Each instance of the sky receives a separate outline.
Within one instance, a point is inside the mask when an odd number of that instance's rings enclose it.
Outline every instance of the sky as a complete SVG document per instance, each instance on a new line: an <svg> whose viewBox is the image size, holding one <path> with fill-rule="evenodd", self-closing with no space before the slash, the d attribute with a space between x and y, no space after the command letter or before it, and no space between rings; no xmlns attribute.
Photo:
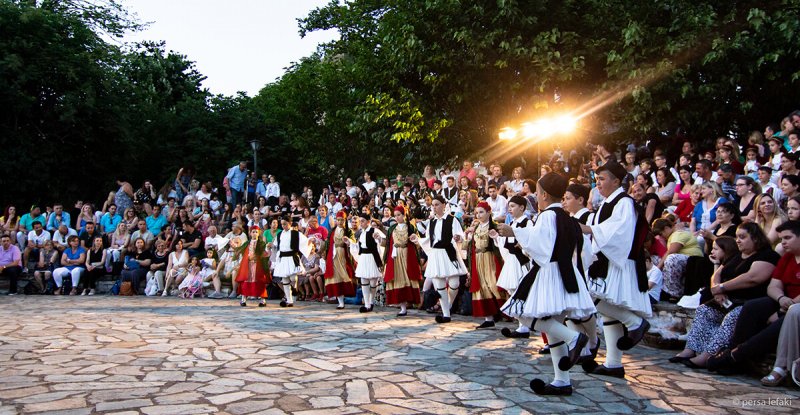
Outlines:
<svg viewBox="0 0 800 415"><path fill-rule="evenodd" d="M146 30L126 35L122 41L131 42L147 40L166 42L166 49L185 55L189 60L194 61L199 72L207 77L203 84L213 94L233 95L242 90L251 97L256 95L262 87L280 77L289 65L314 52L319 44L338 38L337 31L311 32L301 39L296 19L304 17L314 8L326 5L328 0L122 0L120 2L142 22L152 22Z"/></svg>

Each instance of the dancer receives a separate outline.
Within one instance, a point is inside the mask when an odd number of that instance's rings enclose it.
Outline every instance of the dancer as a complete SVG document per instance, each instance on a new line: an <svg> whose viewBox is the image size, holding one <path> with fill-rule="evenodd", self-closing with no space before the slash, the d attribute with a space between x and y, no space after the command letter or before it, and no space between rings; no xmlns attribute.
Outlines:
<svg viewBox="0 0 800 415"><path fill-rule="evenodd" d="M542 395L572 395L572 388L568 371L579 359L581 351L588 341L587 336L569 328L562 321L566 318L585 318L596 311L583 277L583 258L589 258L590 248L585 246L579 223L564 211L560 202L567 187L567 180L556 173L548 173L541 178L537 184L538 205L540 213L533 228L517 228L504 225L498 225L500 235L516 237L518 242L530 255L534 262L534 271L524 277L514 295L501 308L507 314L533 324L533 328L547 334L548 338L554 341L550 348L555 375L555 380L549 384L540 379L531 380L530 387L536 393Z"/></svg>
<svg viewBox="0 0 800 415"><path fill-rule="evenodd" d="M288 218L281 219L283 231L277 235L276 247L278 256L273 273L273 277L280 278L285 297L280 303L280 307L293 307L294 301L292 289L296 284L297 280L297 274L303 271L300 261L300 255L307 257L310 253L310 248L308 238L298 230L299 220L294 218L290 226Z"/></svg>
<svg viewBox="0 0 800 415"><path fill-rule="evenodd" d="M440 296L440 303L443 315L437 315L435 319L437 323L446 323L451 321L451 306L456 295L460 284L459 276L468 273L460 254L460 244L465 237L460 222L454 216L445 214L446 202L442 196L436 196L432 202L434 216L429 221L426 235L423 239L413 235L409 238L415 244L419 243L427 255L428 259L424 277L431 279L434 286Z"/></svg>
<svg viewBox="0 0 800 415"><path fill-rule="evenodd" d="M379 281L382 276L381 268L382 266L381 256L378 247L377 239L381 238L385 238L385 235L371 226L371 218L365 214L359 216L359 224L361 231L357 243L352 243L350 239L345 239L345 243L349 246L352 255L358 257L355 275L360 281L364 301L364 305L359 310L361 313L373 311L373 303Z"/></svg>
<svg viewBox="0 0 800 415"><path fill-rule="evenodd" d="M415 227L407 222L405 210L402 206L396 206L393 211L396 224L389 228L387 234L386 248L384 255L385 268L384 273L384 281L386 285L386 304L399 304L401 310L396 316L406 316L408 303L417 304L421 303L419 283L422 278L416 248L413 244L408 244L409 236L417 234Z"/></svg>
<svg viewBox="0 0 800 415"><path fill-rule="evenodd" d="M492 211L488 202L480 202L475 209L476 220L466 233L466 239L470 241L467 250L469 255L470 271L469 288L472 295L472 317L484 317L484 321L476 329L495 328L494 316L499 313L501 297L497 285L498 277L502 267L500 260L500 254L490 234L496 234L496 225L492 219Z"/></svg>
<svg viewBox="0 0 800 415"><path fill-rule="evenodd" d="M355 288L353 284L353 271L352 260L349 254L345 240L353 240L353 232L347 227L347 213L343 210L339 210L336 215L336 223L329 234L328 241L328 251L326 257L325 282L325 287L326 293L329 298L336 298L338 302L337 309L344 309L344 300L345 296L351 297L355 296Z"/></svg>
<svg viewBox="0 0 800 415"><path fill-rule="evenodd" d="M269 270L268 258L270 254L266 249L266 242L260 238L261 230L257 225L250 228L250 238L247 244L242 245L237 251L241 256L240 266L236 279L238 286L238 292L241 296L240 305L245 308L247 297L259 297L259 307L266 307L266 298L267 296L266 287L271 281Z"/></svg>
<svg viewBox="0 0 800 415"><path fill-rule="evenodd" d="M591 224L594 214L588 210L586 206L589 199L590 189L584 185L574 183L568 186L563 199L563 208L568 212L582 224ZM568 327L586 334L589 339L587 345L582 352L578 363L581 364L587 361L595 359L599 348L599 339L597 333L597 320L596 313L588 317L580 320L568 319L566 323ZM584 269L584 276L588 275L588 269L591 264L591 259L587 258L583 263ZM591 238L587 235L583 235L585 245L591 247Z"/></svg>
<svg viewBox="0 0 800 415"><path fill-rule="evenodd" d="M513 296L521 279L531 270L531 262L529 258L513 236L507 237L499 236L495 230L494 234L490 231L490 235L495 235L497 245L504 260L504 263L496 285L508 292L509 296ZM511 214L513 219L510 226L516 228L531 228L534 223L525 216L527 201L523 196L515 195L508 201L508 210ZM518 329L514 330L505 327L500 331L503 336L511 338L530 338L530 328L519 319Z"/></svg>
<svg viewBox="0 0 800 415"><path fill-rule="evenodd" d="M589 267L590 285L598 313L603 317L603 328L607 351L604 365L599 365L592 359L581 364L585 371L593 374L624 378L625 372L622 362L622 351L630 349L642 340L651 324L644 318L651 316L651 305L648 294L648 286L643 247L648 228L641 212L637 211L633 200L621 187L621 182L626 174L625 168L613 161L598 168L596 173L597 189L605 199L600 205L591 226L581 225L584 233L592 235L593 247L598 259Z"/></svg>

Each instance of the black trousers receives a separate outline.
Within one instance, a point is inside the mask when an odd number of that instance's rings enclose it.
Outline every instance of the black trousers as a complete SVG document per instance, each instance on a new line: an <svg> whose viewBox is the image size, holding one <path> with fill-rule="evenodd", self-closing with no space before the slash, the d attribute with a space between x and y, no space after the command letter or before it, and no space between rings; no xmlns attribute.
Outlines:
<svg viewBox="0 0 800 415"><path fill-rule="evenodd" d="M783 321L783 316L773 323L768 323L769 317L780 309L779 303L769 297L765 297L747 301L743 306L732 337L731 344L735 349L732 356L738 361L742 361L766 355L775 351Z"/></svg>
<svg viewBox="0 0 800 415"><path fill-rule="evenodd" d="M18 290L17 283L23 269L19 266L7 266L0 274L0 276L8 277L10 281L9 292L12 293L17 293Z"/></svg>
<svg viewBox="0 0 800 415"><path fill-rule="evenodd" d="M96 283L98 279L103 277L106 272L103 266L94 268L92 271L87 271L82 275L81 281L86 289L96 289Z"/></svg>

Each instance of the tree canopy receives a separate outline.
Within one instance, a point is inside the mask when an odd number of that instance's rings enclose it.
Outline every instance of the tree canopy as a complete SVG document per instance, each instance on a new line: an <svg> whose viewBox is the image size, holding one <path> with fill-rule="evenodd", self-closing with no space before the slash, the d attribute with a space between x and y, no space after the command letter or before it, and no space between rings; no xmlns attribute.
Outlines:
<svg viewBox="0 0 800 415"><path fill-rule="evenodd" d="M577 141L609 139L625 142L648 140L667 144L679 129L696 142L731 134L740 139L798 108L796 92L800 70L797 36L800 31L800 0L753 1L515 0L380 0L331 1L298 21L300 35L323 29L337 29L341 37L290 66L279 80L265 85L256 97L213 95L201 85L204 79L188 56L166 49L163 41L124 46L110 40L142 27L114 0L5 0L0 7L0 139L3 150L1 203L83 199L98 200L122 177L137 186L145 177L159 183L169 182L180 167L192 167L201 179L219 184L227 166L252 156L248 141L260 139L259 168L277 175L287 189L320 183L369 170L381 175L418 172L425 163L438 165L455 157L483 156L503 162L513 157L515 165L526 154L524 145L497 151L497 130L545 114L568 112L583 116Z"/></svg>

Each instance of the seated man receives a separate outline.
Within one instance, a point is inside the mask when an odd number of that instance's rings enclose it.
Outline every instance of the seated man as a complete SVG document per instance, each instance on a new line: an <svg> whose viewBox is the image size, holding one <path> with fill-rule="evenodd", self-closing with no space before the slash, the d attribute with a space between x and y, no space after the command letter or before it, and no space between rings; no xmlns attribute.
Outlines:
<svg viewBox="0 0 800 415"><path fill-rule="evenodd" d="M22 270L21 253L18 247L12 244L10 236L8 234L4 234L0 239L0 276L7 277L10 279L10 283L8 295L15 295L17 292L17 282Z"/></svg>
<svg viewBox="0 0 800 415"><path fill-rule="evenodd" d="M96 225L92 222L86 222L85 225L85 229L79 233L78 238L79 236L80 245L85 249L90 249L93 243L94 238L98 236L102 237L104 242L104 247L108 247L108 242L106 237L96 230Z"/></svg>
<svg viewBox="0 0 800 415"><path fill-rule="evenodd" d="M132 233L127 249L129 251L135 250L135 241L140 238L145 241L145 250L150 251L152 247L155 240L155 235L149 230L145 221L140 220L137 224L138 229Z"/></svg>
<svg viewBox="0 0 800 415"><path fill-rule="evenodd" d="M38 221L34 221L32 224L33 230L28 233L27 240L27 245L23 255L23 272L27 273L27 265L31 257L38 262L39 254L39 250L44 247L44 243L52 238L51 237L50 233L43 229L42 223Z"/></svg>
<svg viewBox="0 0 800 415"><path fill-rule="evenodd" d="M68 228L67 225L62 223L53 234L52 237L53 244L55 249L62 253L67 248L68 244L68 240L69 236L77 235L77 233L74 229Z"/></svg>
<svg viewBox="0 0 800 415"><path fill-rule="evenodd" d="M122 220L122 216L117 213L117 209L116 205L112 203L108 207L108 211L101 217L100 222L100 232L104 234L109 234L114 232L119 224Z"/></svg>
<svg viewBox="0 0 800 415"><path fill-rule="evenodd" d="M201 244L203 241L202 234L197 230L193 224L187 221L183 225L184 232L181 238L184 242L184 248L187 250L190 257L199 257L204 252Z"/></svg>
<svg viewBox="0 0 800 415"><path fill-rule="evenodd" d="M166 216L162 215L162 208L158 205L153 205L151 215L146 217L145 221L148 229L153 235L158 236L164 226L168 225L168 221ZM174 202L174 199L171 200Z"/></svg>
<svg viewBox="0 0 800 415"><path fill-rule="evenodd" d="M217 252L222 252L222 251L228 242L228 240L222 236L218 234L216 226L209 226L208 230L208 235L204 241L204 247L206 250L211 249L215 250Z"/></svg>
<svg viewBox="0 0 800 415"><path fill-rule="evenodd" d="M27 248L27 236L33 229L33 222L37 221L41 224L46 224L46 218L39 207L35 205L33 205L30 212L25 214L20 218L18 230L16 236L17 245L21 251Z"/></svg>
<svg viewBox="0 0 800 415"><path fill-rule="evenodd" d="M70 213L64 211L62 203L56 203L53 207L53 212L49 216L47 222L46 230L52 233L56 231L62 224L68 227L72 223Z"/></svg>

